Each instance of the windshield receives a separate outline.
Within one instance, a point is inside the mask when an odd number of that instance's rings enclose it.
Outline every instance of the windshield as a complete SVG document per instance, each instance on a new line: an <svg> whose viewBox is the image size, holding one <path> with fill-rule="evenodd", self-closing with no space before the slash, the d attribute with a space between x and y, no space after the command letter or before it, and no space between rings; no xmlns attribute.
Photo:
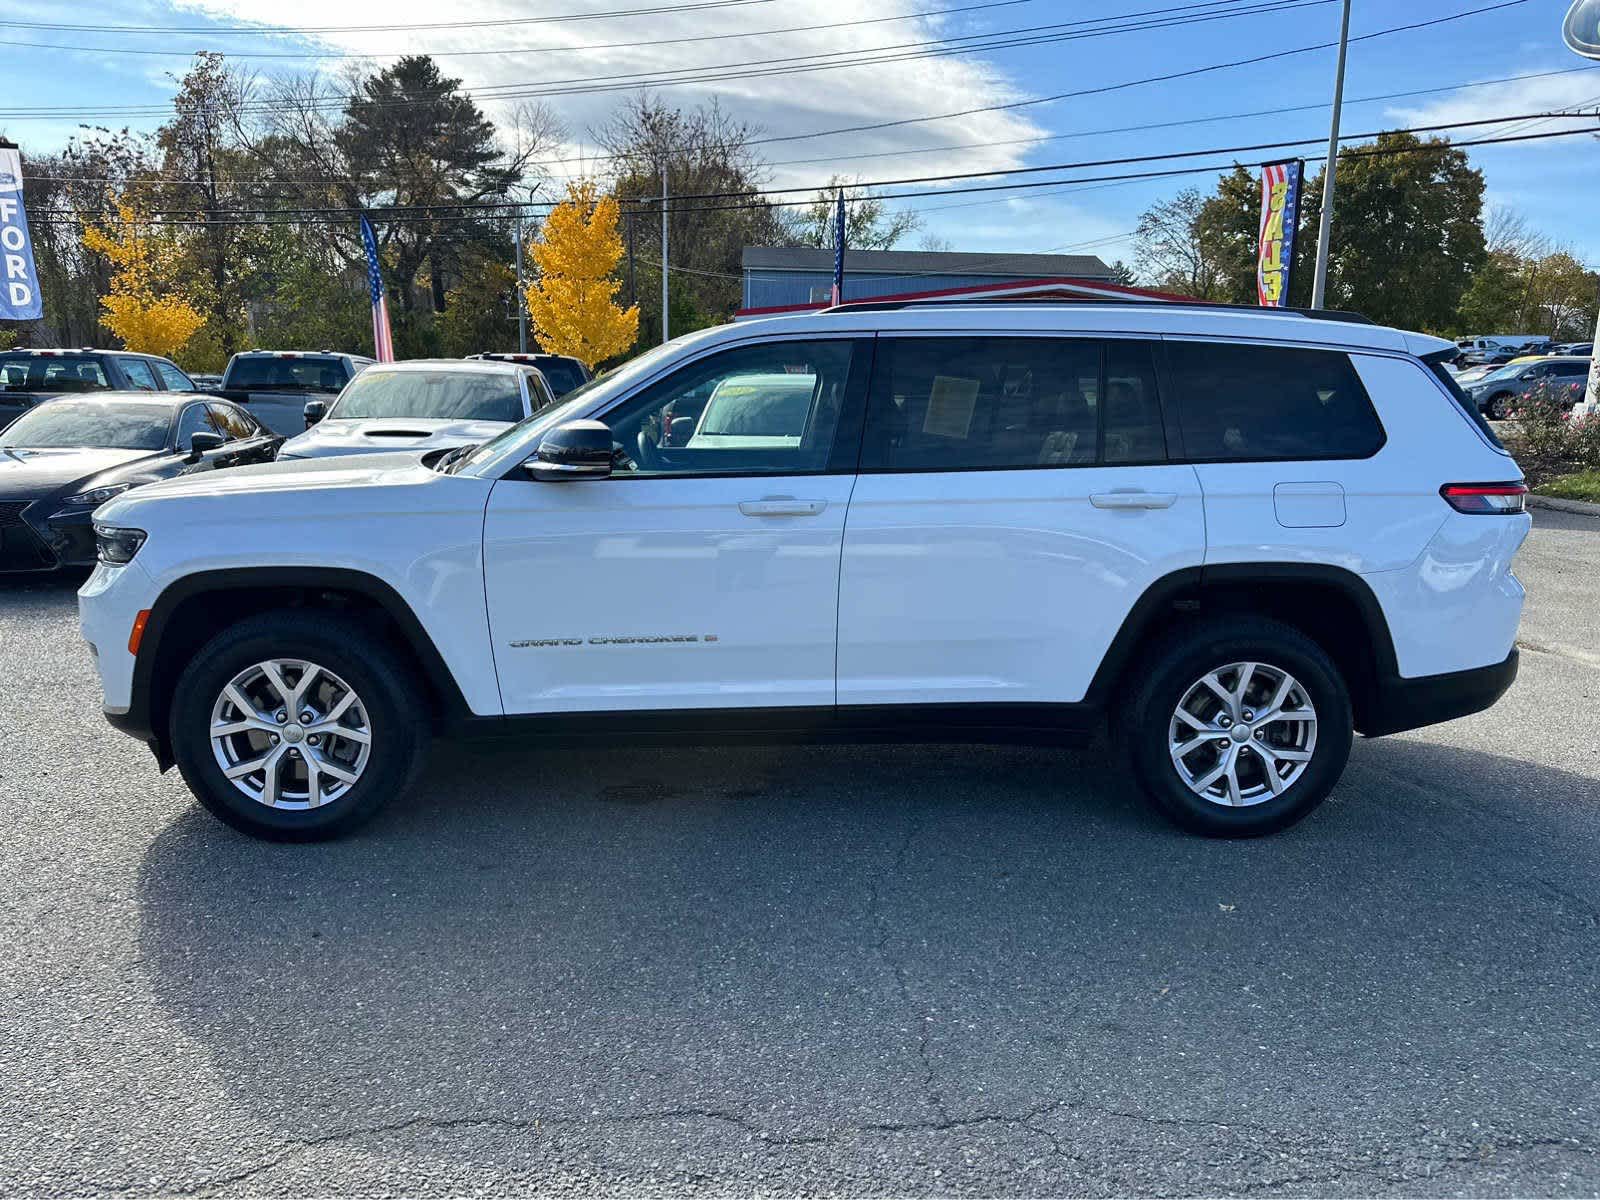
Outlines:
<svg viewBox="0 0 1600 1200"><path fill-rule="evenodd" d="M1504 366L1492 371L1481 377L1478 381L1484 383L1495 381L1501 381L1519 376L1527 364L1514 364Z"/></svg>
<svg viewBox="0 0 1600 1200"><path fill-rule="evenodd" d="M128 403L109 403L102 401L57 400L46 403L21 415L0 434L0 447L55 448L101 448L158 450L166 445L172 410L168 405Z"/></svg>
<svg viewBox="0 0 1600 1200"><path fill-rule="evenodd" d="M651 349L603 376L589 381L566 395L557 403L532 415L479 446L468 456L450 466L452 472L469 471L486 464L503 454L510 454L520 447L529 455L544 431L573 417L607 395L615 395L654 370L659 361L682 350L686 344L713 331L706 330L684 336Z"/></svg>
<svg viewBox="0 0 1600 1200"><path fill-rule="evenodd" d="M415 370L397 371L371 367L349 384L328 415L332 419L398 418L421 419L476 420L515 422L523 416L524 407L517 377L511 374L443 370Z"/></svg>
<svg viewBox="0 0 1600 1200"><path fill-rule="evenodd" d="M710 399L697 431L698 436L743 435L801 437L811 410L817 380L814 375L768 375L734 376L719 383Z"/></svg>
<svg viewBox="0 0 1600 1200"><path fill-rule="evenodd" d="M338 392L347 383L344 362L337 356L308 355L291 358L268 355L236 356L224 374L227 389Z"/></svg>
<svg viewBox="0 0 1600 1200"><path fill-rule="evenodd" d="M39 391L78 392L109 389L111 385L98 359L85 355L41 356L20 353L0 354L0 390L7 392Z"/></svg>

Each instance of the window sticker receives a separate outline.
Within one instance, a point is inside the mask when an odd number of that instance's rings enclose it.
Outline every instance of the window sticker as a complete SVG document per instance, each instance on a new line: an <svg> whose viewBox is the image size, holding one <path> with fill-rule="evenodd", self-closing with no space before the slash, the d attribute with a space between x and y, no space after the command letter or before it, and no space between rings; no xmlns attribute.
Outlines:
<svg viewBox="0 0 1600 1200"><path fill-rule="evenodd" d="M922 432L928 435L956 439L966 439L969 435L980 385L980 380L938 375L934 376Z"/></svg>

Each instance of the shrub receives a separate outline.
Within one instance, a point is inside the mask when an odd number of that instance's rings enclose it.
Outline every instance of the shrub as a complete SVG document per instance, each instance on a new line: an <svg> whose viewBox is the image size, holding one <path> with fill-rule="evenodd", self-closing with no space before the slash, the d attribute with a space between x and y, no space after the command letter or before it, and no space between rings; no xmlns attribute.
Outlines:
<svg viewBox="0 0 1600 1200"><path fill-rule="evenodd" d="M1514 424L1506 443L1533 486L1556 476L1586 469L1600 469L1600 419L1572 419L1572 409L1583 397L1582 385L1541 383L1511 407L1509 414Z"/></svg>

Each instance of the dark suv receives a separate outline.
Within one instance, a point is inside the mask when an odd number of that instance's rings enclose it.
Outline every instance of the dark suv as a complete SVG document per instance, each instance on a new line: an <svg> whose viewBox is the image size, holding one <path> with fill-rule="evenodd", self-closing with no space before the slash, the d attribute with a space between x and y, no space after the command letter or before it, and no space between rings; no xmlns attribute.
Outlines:
<svg viewBox="0 0 1600 1200"><path fill-rule="evenodd" d="M188 375L168 359L125 351L82 348L78 349L18 349L0 352L0 428L5 426L38 403L61 395L100 391L155 391L192 392L197 389Z"/></svg>
<svg viewBox="0 0 1600 1200"><path fill-rule="evenodd" d="M478 360L512 362L537 368L544 376L554 396L560 398L590 380L592 376L587 367L578 359L568 356L546 353L520 352L516 353L484 352L467 357Z"/></svg>

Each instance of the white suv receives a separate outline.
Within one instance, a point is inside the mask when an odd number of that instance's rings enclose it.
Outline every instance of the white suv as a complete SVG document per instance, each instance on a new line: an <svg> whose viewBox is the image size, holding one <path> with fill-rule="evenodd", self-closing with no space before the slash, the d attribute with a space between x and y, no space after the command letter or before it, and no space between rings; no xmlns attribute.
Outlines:
<svg viewBox="0 0 1600 1200"><path fill-rule="evenodd" d="M1484 709L1512 683L1522 591L1510 564L1529 527L1520 472L1434 358L1455 352L1450 342L1333 316L1179 304L869 305L704 330L655 349L475 449L266 465L154 484L112 501L96 513L101 564L80 592L83 633L94 649L108 717L179 768L201 802L226 822L260 836L305 840L351 829L407 785L433 731L512 731L532 745L721 739L1071 742L1108 724L1149 797L1172 819L1199 833L1252 836L1288 826L1325 798L1345 767L1353 730L1376 736Z"/></svg>

